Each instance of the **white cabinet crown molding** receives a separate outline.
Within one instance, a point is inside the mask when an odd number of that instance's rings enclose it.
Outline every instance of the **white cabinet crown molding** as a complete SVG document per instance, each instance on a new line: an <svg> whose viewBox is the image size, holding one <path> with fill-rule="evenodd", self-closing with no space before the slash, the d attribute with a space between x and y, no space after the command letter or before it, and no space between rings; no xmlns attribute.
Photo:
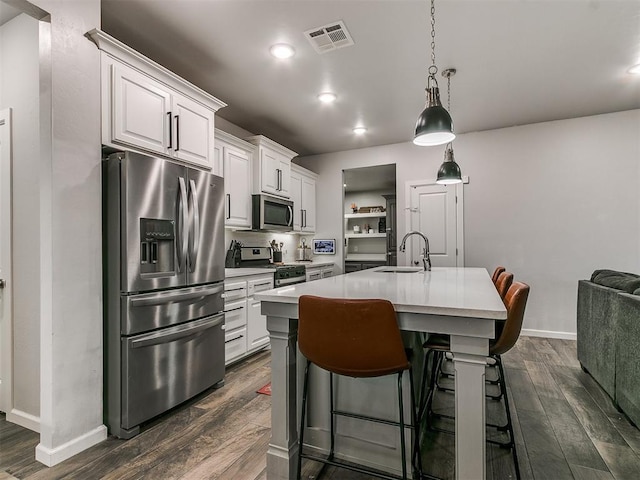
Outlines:
<svg viewBox="0 0 640 480"><path fill-rule="evenodd" d="M222 130L215 128L215 138L225 142L238 148L243 149L249 152L254 153L257 147L253 144L239 138Z"/></svg>
<svg viewBox="0 0 640 480"><path fill-rule="evenodd" d="M98 29L92 29L86 34L96 45L100 50L144 72L152 73L155 78L170 87L180 92L187 94L194 100L216 111L221 108L227 106L227 104L205 91L182 78L161 65L146 57L140 53L106 33Z"/></svg>
<svg viewBox="0 0 640 480"><path fill-rule="evenodd" d="M265 146L289 158L290 159L297 156L297 153L289 149L262 135L256 135L254 136L246 137L245 140L255 145Z"/></svg>
<svg viewBox="0 0 640 480"><path fill-rule="evenodd" d="M313 179L316 180L318 179L319 175L314 172L294 163L293 164L292 162L291 167L292 172L295 172L299 174L304 175Z"/></svg>

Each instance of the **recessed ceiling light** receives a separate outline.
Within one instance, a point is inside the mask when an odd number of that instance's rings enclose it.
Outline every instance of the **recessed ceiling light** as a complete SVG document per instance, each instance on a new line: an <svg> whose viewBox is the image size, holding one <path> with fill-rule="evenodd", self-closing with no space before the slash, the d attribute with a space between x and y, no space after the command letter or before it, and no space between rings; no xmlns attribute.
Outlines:
<svg viewBox="0 0 640 480"><path fill-rule="evenodd" d="M633 74L640 74L640 64L636 64L638 65L635 65L628 70L628 73Z"/></svg>
<svg viewBox="0 0 640 480"><path fill-rule="evenodd" d="M330 103L334 102L337 98L336 94L329 92L323 92L318 95L318 100L323 103Z"/></svg>
<svg viewBox="0 0 640 480"><path fill-rule="evenodd" d="M277 58L284 59L292 57L295 53L294 49L291 45L280 43L282 44L275 44L270 47L270 51L271 55Z"/></svg>
<svg viewBox="0 0 640 480"><path fill-rule="evenodd" d="M361 135L365 133L367 130L367 128L363 127L356 127L354 128L353 129L353 133L357 135Z"/></svg>

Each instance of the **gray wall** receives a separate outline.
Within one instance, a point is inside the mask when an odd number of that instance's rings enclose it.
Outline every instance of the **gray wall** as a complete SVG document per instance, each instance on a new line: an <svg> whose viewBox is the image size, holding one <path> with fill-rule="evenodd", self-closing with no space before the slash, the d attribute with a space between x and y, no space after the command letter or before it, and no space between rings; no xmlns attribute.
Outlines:
<svg viewBox="0 0 640 480"><path fill-rule="evenodd" d="M40 320L39 284L36 280L40 275L39 239L40 235L39 208L40 196L37 188L29 188L39 177L39 60L38 21L26 14L22 14L0 27L0 109L12 107L12 175L14 187L12 196L13 218L13 279L13 394L12 411L7 412L8 418L30 428L38 428L40 409Z"/></svg>
<svg viewBox="0 0 640 480"><path fill-rule="evenodd" d="M500 263L515 274L516 279L530 284L532 289L527 308L524 328L533 334L553 334L557 336L570 336L576 332L575 320L577 280L589 277L594 268L608 268L640 272L640 110L623 112L460 135L455 142L455 158L470 181L464 188L465 265L484 267L491 271ZM398 235L406 234L405 213L405 185L407 181L434 178L443 157L443 147L417 147L408 142L399 144L300 158L295 162L319 174L321 198L318 209L318 236L340 239L342 211L342 169L397 163ZM342 262L342 248L336 261Z"/></svg>

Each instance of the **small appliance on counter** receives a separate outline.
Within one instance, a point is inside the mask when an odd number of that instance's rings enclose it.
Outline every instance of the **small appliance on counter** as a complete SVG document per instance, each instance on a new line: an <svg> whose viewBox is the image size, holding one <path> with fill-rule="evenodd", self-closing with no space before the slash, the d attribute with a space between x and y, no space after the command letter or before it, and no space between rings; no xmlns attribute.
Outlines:
<svg viewBox="0 0 640 480"><path fill-rule="evenodd" d="M296 261L301 262L312 261L311 256L311 249L306 245L306 241L303 237L299 246L296 250Z"/></svg>

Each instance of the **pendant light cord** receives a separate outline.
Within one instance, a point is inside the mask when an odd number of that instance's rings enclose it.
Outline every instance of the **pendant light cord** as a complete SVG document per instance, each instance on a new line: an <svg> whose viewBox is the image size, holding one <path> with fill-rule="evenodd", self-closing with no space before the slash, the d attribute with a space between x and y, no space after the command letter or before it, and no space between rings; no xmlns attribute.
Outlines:
<svg viewBox="0 0 640 480"><path fill-rule="evenodd" d="M449 112L451 111L450 106L451 101L450 103L451 98L450 91L451 75L447 75L447 95L448 93L447 102L447 111Z"/></svg>
<svg viewBox="0 0 640 480"><path fill-rule="evenodd" d="M435 0L431 0L431 7L430 11L431 19L431 59L432 63L428 70L430 75L435 75L438 70L436 65L435 56Z"/></svg>

